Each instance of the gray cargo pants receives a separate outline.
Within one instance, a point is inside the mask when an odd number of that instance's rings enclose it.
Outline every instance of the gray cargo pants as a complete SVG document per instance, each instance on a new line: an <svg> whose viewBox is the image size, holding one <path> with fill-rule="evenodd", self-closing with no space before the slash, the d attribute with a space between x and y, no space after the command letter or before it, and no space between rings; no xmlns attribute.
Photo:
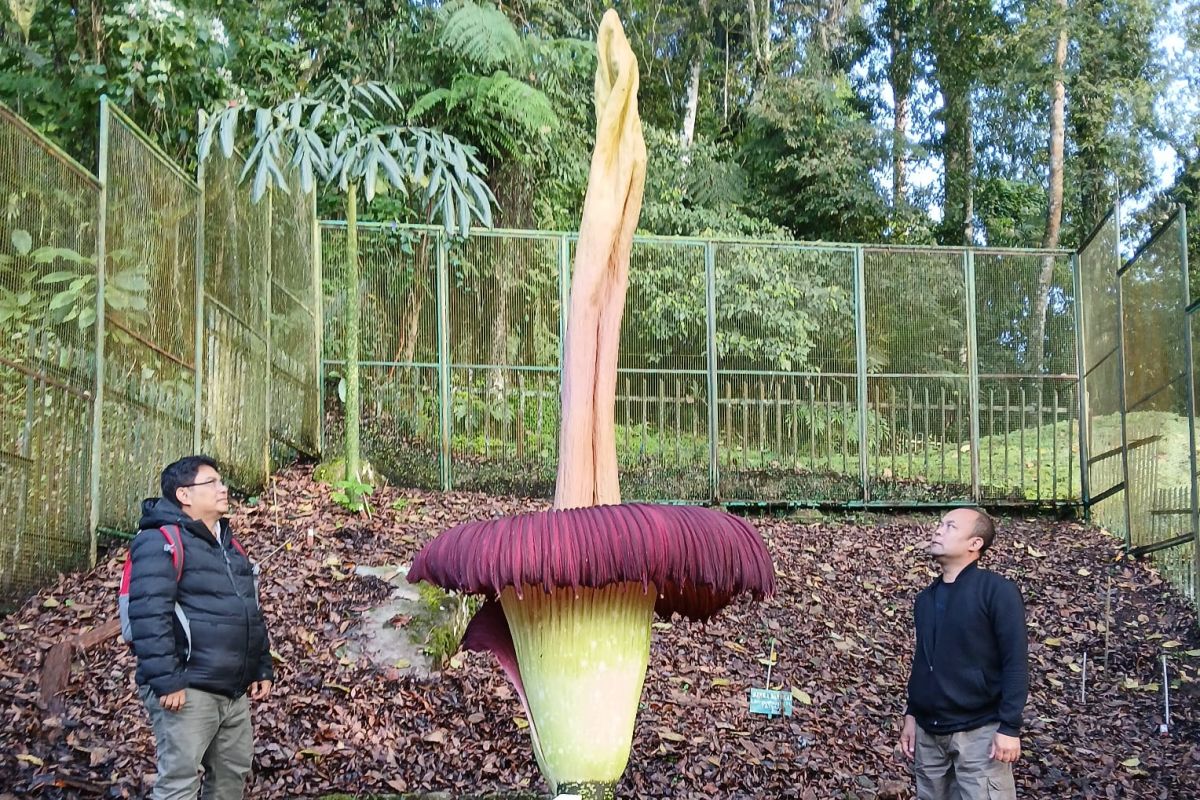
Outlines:
<svg viewBox="0 0 1200 800"><path fill-rule="evenodd" d="M191 688L186 689L185 705L177 713L163 710L153 692L147 686L139 687L148 712L155 737L157 753L157 778L152 795L153 800L195 800L201 788L201 769L203 769L203 800L241 800L252 760L253 738L247 695L233 699Z"/></svg>
<svg viewBox="0 0 1200 800"><path fill-rule="evenodd" d="M971 730L947 735L930 735L917 724L915 750L915 771L918 800L1016 800L1015 786L1011 765L990 758L989 753L993 737L999 727L997 722Z"/></svg>

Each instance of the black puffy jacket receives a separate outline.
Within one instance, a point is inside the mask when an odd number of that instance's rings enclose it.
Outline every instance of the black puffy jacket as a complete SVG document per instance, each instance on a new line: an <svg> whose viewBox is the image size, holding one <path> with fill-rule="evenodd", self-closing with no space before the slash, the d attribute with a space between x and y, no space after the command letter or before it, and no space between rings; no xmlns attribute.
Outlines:
<svg viewBox="0 0 1200 800"><path fill-rule="evenodd" d="M227 519L220 520L220 542L202 522L188 518L176 504L160 497L144 500L139 533L131 545L131 572L129 590L129 618L137 664L136 680L160 697L190 687L230 697L243 695L251 682L274 679L268 635L258 600L254 572L250 561L233 545ZM182 574L178 581L165 537L157 529L172 524L180 526L184 554Z"/></svg>

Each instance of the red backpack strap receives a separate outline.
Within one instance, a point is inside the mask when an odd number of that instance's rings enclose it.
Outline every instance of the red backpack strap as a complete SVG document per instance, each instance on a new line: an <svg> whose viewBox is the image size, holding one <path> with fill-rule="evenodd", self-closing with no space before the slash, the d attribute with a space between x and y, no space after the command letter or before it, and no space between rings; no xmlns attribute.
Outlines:
<svg viewBox="0 0 1200 800"><path fill-rule="evenodd" d="M181 530L179 526L173 524L164 526L159 529L162 534L167 541L176 575L177 582L181 579L184 562L184 548Z"/></svg>
<svg viewBox="0 0 1200 800"><path fill-rule="evenodd" d="M230 539L232 546L244 557L249 558L249 557L246 551L239 541L231 534Z"/></svg>

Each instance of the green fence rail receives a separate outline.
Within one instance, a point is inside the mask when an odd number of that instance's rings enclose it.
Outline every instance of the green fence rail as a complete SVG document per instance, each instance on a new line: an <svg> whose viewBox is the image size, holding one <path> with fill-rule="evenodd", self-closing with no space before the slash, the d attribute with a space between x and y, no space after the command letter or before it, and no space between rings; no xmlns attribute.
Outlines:
<svg viewBox="0 0 1200 800"><path fill-rule="evenodd" d="M237 487L254 491L280 461L341 442L341 325L347 302L361 305L364 455L391 480L414 487L550 495L557 461L559 375L574 234L530 231L479 231L461 240L429 226L361 225L362 283L344 286L345 224L316 222L314 196L294 185L253 205L238 184L241 158L211 160L195 180L172 163L126 116L103 102L99 175L93 175L0 105L0 184L7 202L0 237L0 600L17 596L55 574L94 561L98 530L129 529L163 462L198 449L214 453ZM847 506L1083 504L1137 554L1153 554L1167 576L1195 601L1197 594L1196 353L1185 215L1181 208L1129 262L1121 264L1119 216L1112 213L1078 252L713 240L637 237L633 250L618 377L617 436L624 496L628 499Z"/></svg>
<svg viewBox="0 0 1200 800"><path fill-rule="evenodd" d="M319 452L319 342L321 299L314 196L294 186L253 206L238 181L240 162L213 161L197 181L180 169L128 118L105 100L101 102L98 176L76 163L6 108L0 105L0 185L7 208L0 220L0 488L0 603L14 598L58 573L94 562L98 530L129 530L135 524L141 498L156 494L158 473L167 462L200 449L214 454L234 487L251 492L264 484L273 465L298 453Z"/></svg>
<svg viewBox="0 0 1200 800"><path fill-rule="evenodd" d="M1081 497L1074 257L1062 251L824 245L637 237L633 250L618 372L617 437L624 497L691 502L904 505L1073 503ZM326 282L325 339L326 447L340 444L341 319L347 301L363 308L362 358L364 455L391 480L416 487L550 495L555 474L562 317L576 237L570 234L527 231L478 231L457 240L434 228L360 224L362 284L353 292L342 284L346 225L323 222L322 249Z"/></svg>

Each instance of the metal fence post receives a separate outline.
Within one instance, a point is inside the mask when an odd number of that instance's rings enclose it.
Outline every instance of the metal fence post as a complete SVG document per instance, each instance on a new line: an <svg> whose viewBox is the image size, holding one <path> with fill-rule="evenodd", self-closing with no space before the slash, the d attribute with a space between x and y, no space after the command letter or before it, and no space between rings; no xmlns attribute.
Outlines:
<svg viewBox="0 0 1200 800"><path fill-rule="evenodd" d="M449 325L448 244L443 233L436 234L436 278L439 409L439 457L442 491L450 491L452 487L452 460L451 438L452 432Z"/></svg>
<svg viewBox="0 0 1200 800"><path fill-rule="evenodd" d="M704 247L706 294L706 371L708 398L709 470L710 499L714 502L718 501L720 496L719 449L719 390L717 380L717 360L716 337L717 333L716 312L715 248L713 241L706 241Z"/></svg>
<svg viewBox="0 0 1200 800"><path fill-rule="evenodd" d="M869 473L869 445L867 434L868 397L865 282L865 260L862 246L854 246L856 351L857 395L860 481L863 503L870 501Z"/></svg>
<svg viewBox="0 0 1200 800"><path fill-rule="evenodd" d="M565 345L569 305L569 291L570 271L569 267L570 245L567 234L562 234L559 239L558 265L559 317L559 352L560 386L565 365Z"/></svg>
<svg viewBox="0 0 1200 800"><path fill-rule="evenodd" d="M1191 586L1193 603L1200 599L1200 513L1200 485L1198 485L1196 448L1197 444L1195 412L1196 408L1194 364L1191 317L1187 310L1191 304L1189 269L1186 207L1180 203L1178 212L1179 242L1183 287L1182 307L1184 308L1185 370L1187 385L1187 413L1189 422L1191 479L1191 520L1193 539L1193 557Z"/></svg>
<svg viewBox="0 0 1200 800"><path fill-rule="evenodd" d="M1090 409L1086 388L1087 356L1085 332L1084 301L1084 290L1080 254L1076 251L1071 260L1074 298L1075 296L1074 311L1076 331L1077 393L1079 420L1079 457L1081 502L1083 506L1085 515L1089 515L1090 483L1088 472L1090 429Z"/></svg>
<svg viewBox="0 0 1200 800"><path fill-rule="evenodd" d="M977 504L982 502L980 467L980 445L979 408L980 403L976 293L974 251L969 248L964 253L964 274L966 291L968 386L970 430L970 460L972 501ZM1040 418L1038 424L1040 430L1041 422ZM1039 382L1039 393L1042 388ZM1040 347L1041 343L1033 345Z"/></svg>
<svg viewBox="0 0 1200 800"><path fill-rule="evenodd" d="M1115 283L1117 302L1117 336L1118 340L1117 357L1119 375L1118 390L1120 414L1121 458L1123 488L1122 494L1125 523L1125 548L1130 548L1132 544L1131 486L1129 481L1127 412L1126 379L1123 294L1119 270L1121 262L1120 255L1121 230L1120 219L1120 205L1118 199L1114 211L1117 234L1115 238L1113 279Z"/></svg>
<svg viewBox="0 0 1200 800"><path fill-rule="evenodd" d="M89 516L89 565L94 567L97 559L100 504L100 484L103 440L102 431L105 378L104 362L105 344L105 331L106 239L108 159L110 118L107 95L100 97L98 178L100 186L98 202L96 267L97 285L96 295L95 380L92 404L92 440L91 444Z"/></svg>

